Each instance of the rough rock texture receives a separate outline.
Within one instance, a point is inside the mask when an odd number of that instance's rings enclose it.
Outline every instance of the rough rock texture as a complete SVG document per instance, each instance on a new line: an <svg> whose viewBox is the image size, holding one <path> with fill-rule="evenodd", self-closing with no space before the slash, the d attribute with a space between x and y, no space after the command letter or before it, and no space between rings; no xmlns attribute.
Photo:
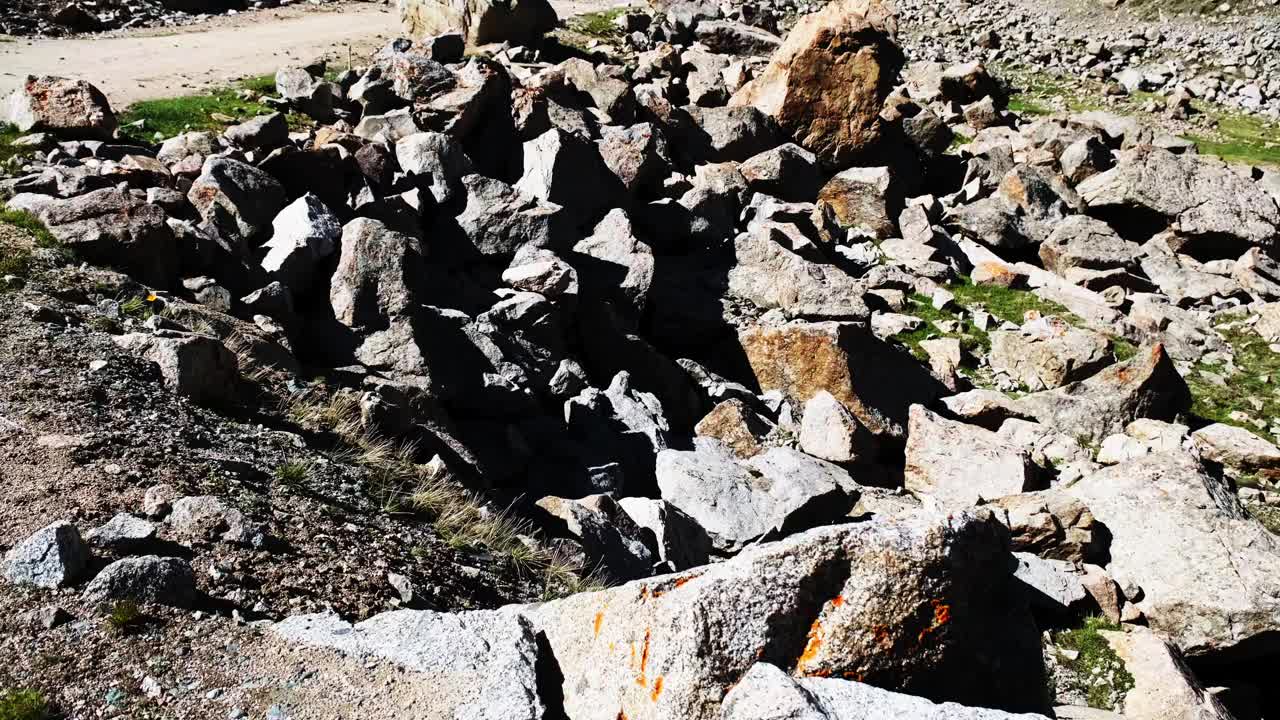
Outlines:
<svg viewBox="0 0 1280 720"><path fill-rule="evenodd" d="M749 543L776 532L785 533L835 519L843 515L851 504L844 489L853 485L847 474L838 467L787 448L776 448L742 461L726 447L713 440L699 439L695 451L664 450L657 456L656 471L658 485L665 500L697 521L711 538L713 546L721 552L736 552Z"/></svg>
<svg viewBox="0 0 1280 720"><path fill-rule="evenodd" d="M343 228L339 261L330 286L330 299L336 320L348 326L386 327L393 318L406 314L413 308L416 288L421 283L423 248L417 238L392 230L380 221L358 217Z"/></svg>
<svg viewBox="0 0 1280 720"><path fill-rule="evenodd" d="M149 555L140 557L126 558L112 563L98 573L82 592L88 602L105 602L130 599L140 603L151 603L182 608L192 607L197 597L194 576L188 561L178 558Z"/></svg>
<svg viewBox="0 0 1280 720"><path fill-rule="evenodd" d="M21 132L46 132L72 139L87 139L110 140L116 127L116 119L105 96L94 86L85 81L49 76L27 76L22 86L14 90L0 109L0 121L14 125Z"/></svg>
<svg viewBox="0 0 1280 720"><path fill-rule="evenodd" d="M296 615L272 626L272 631L285 639L307 645L328 647L353 656L382 658L408 669L415 680L433 687L427 706L414 709L424 717L446 717L461 720L507 719L512 720L542 720L546 709L536 674L538 645L527 621L518 615L490 610L450 614L427 611L402 610L382 614L353 625L332 614Z"/></svg>
<svg viewBox="0 0 1280 720"><path fill-rule="evenodd" d="M1203 458L1239 472L1255 474L1268 479L1280 477L1280 448L1244 428L1215 423L1191 432L1191 439Z"/></svg>
<svg viewBox="0 0 1280 720"><path fill-rule="evenodd" d="M1032 416L1038 421L1072 437L1083 438L1099 443L1109 435L1123 432L1126 425L1139 418L1171 420L1190 406L1190 394L1185 383L1161 345L1141 347L1135 356L1127 362L1115 364L1084 380L1055 389L1029 395L1014 401L1017 410Z"/></svg>
<svg viewBox="0 0 1280 720"><path fill-rule="evenodd" d="M1129 627L1125 632L1103 631L1102 636L1124 665L1126 671L1133 677L1134 686L1124 697L1124 717L1139 720L1228 720L1235 717L1214 695L1203 688L1182 660L1177 648L1170 646L1155 633L1143 627Z"/></svg>
<svg viewBox="0 0 1280 720"><path fill-rule="evenodd" d="M533 42L555 27L558 19L554 10L546 0L515 0L508 2L489 0L396 0L404 30L416 41L452 32L461 32L468 43L475 45L506 42L521 44Z"/></svg>
<svg viewBox="0 0 1280 720"><path fill-rule="evenodd" d="M48 588L56 588L70 585L77 581L86 569L89 558L88 550L84 546L77 528L68 521L59 521L45 527L16 545L5 554L3 565L3 577L11 583Z"/></svg>
<svg viewBox="0 0 1280 720"><path fill-rule="evenodd" d="M1038 719L1045 716L1031 714L1012 714L997 710L967 707L954 703L936 704L923 698L893 692L852 680L817 677L793 677L774 665L760 663L753 666L727 694L722 707L721 720L880 720L886 718L921 720L1009 720L1013 718Z"/></svg>
<svg viewBox="0 0 1280 720"><path fill-rule="evenodd" d="M1099 558L1105 544L1104 538L1087 507L1070 495L1060 490L1051 489L1015 494L992 500L988 505L999 520L1009 528L1011 548L1017 551L1029 552L1043 558L1076 562L1083 562Z"/></svg>
<svg viewBox="0 0 1280 720"><path fill-rule="evenodd" d="M974 505L983 499L989 500L1026 490L1033 490L1039 481L1038 472L1022 448L983 428L945 419L919 405L913 405L910 411L904 471L904 486L913 492L931 496L944 507L961 508Z"/></svg>
<svg viewBox="0 0 1280 720"><path fill-rule="evenodd" d="M869 313L862 296L864 288L854 279L835 266L810 261L789 250L773 240L766 231L756 230L739 235L733 242L737 263L729 272L729 291L764 308L779 308L790 316L841 319L865 318Z"/></svg>
<svg viewBox="0 0 1280 720"><path fill-rule="evenodd" d="M1111 362L1110 344L1105 336L1092 331L1073 328L1054 318L1044 318L1017 331L997 331L990 333L991 349L989 359L992 368L1009 376L1031 391L1057 388L1069 382L1085 379Z"/></svg>
<svg viewBox="0 0 1280 720"><path fill-rule="evenodd" d="M949 519L922 515L814 530L686 574L657 578L531 607L522 612L545 637L563 678L566 715L573 720L685 718L692 720L717 719L724 695L757 661L792 668L801 676L861 677L866 682L936 699L1020 709L1038 709L1042 679L1036 631L1019 597L1011 592L1008 558L993 520L962 513Z"/></svg>
<svg viewBox="0 0 1280 720"><path fill-rule="evenodd" d="M901 364L897 350L883 343L862 327L849 323L796 323L774 328L756 327L741 333L739 339L761 389L780 391L798 409L820 391L826 391L852 412L865 427L876 435L905 436L908 409L912 403L927 404L944 394L944 389L922 366Z"/></svg>
<svg viewBox="0 0 1280 720"><path fill-rule="evenodd" d="M1225 481L1210 475L1188 454L1154 454L1096 472L1068 488L1112 534L1108 571L1145 616L1150 627L1191 655L1222 651L1257 652L1280 628L1280 540L1247 516ZM1141 588L1136 597L1131 589Z"/></svg>
<svg viewBox="0 0 1280 720"><path fill-rule="evenodd" d="M875 145L881 135L880 110L902 65L904 56L893 40L897 25L890 8L876 0L841 0L805 17L792 29L761 75L738 91L730 101L735 105L751 105L775 118L781 127L805 148L817 154L826 165L846 166Z"/></svg>
<svg viewBox="0 0 1280 720"><path fill-rule="evenodd" d="M133 333L112 338L118 345L156 364L166 383L177 393L191 398L197 403L211 405L226 404L235 398L239 376L238 362L235 355L216 339L203 335L170 331L166 334L153 334Z"/></svg>

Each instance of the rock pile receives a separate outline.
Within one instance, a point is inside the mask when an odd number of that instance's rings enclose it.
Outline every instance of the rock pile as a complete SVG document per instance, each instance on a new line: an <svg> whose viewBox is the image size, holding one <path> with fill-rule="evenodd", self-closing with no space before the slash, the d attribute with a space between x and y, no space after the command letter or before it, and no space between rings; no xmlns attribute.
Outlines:
<svg viewBox="0 0 1280 720"><path fill-rule="evenodd" d="M1270 341L1280 292L1280 209L1273 176L1196 155L1192 146L1125 118L1095 112L1026 121L1005 109L1001 84L979 63L904 68L892 14L876 0L838 0L803 20L779 43L693 3L674 3L651 29L668 33L629 68L572 58L556 63L462 56L458 34L394 41L364 68L327 81L317 67L280 70L280 102L322 124L296 133L276 114L143 147L111 139L111 111L92 89L63 79L31 78L8 107L33 108L24 143L45 151L0 189L82 259L121 266L172 307L201 306L202 321L160 315L114 338L120 347L153 363L172 392L213 408L237 403L245 364L324 374L360 407L348 422L373 435L411 440L423 464L476 492L511 493L558 547L583 558L617 586L534 605L455 613L405 609L352 624L331 614L296 616L274 626L279 637L401 664L433 687L428 716L603 718L882 717L885 705L912 717L1004 718L1007 712L1047 713L1070 696L1046 697L1043 655L1066 657L1039 633L1094 614L1146 629L1106 636L1137 681L1131 717L1142 718L1140 696L1185 697L1226 716L1173 661L1165 644L1205 667L1276 658L1280 615L1280 540L1250 515L1233 482L1270 482L1280 470L1280 451L1257 433L1192 417L1191 366L1234 363L1231 346L1213 328L1225 319ZM136 553L154 530L127 516L89 534L87 544L132 554L98 571L83 591L94 601L128 596L183 607L199 601L184 560ZM76 585L93 573L78 532L65 522L47 527L8 554L5 577L45 587ZM173 536L254 546L270 541L247 515L211 496L165 501ZM1221 691L1228 699L1272 691L1243 682ZM425 34L428 3L405 3Z"/></svg>
<svg viewBox="0 0 1280 720"><path fill-rule="evenodd" d="M53 2L42 0L11 0L0 7L0 35L53 37L125 29L184 25L217 15L240 11L273 8L289 5L294 0L60 0ZM334 0L313 0L317 3Z"/></svg>

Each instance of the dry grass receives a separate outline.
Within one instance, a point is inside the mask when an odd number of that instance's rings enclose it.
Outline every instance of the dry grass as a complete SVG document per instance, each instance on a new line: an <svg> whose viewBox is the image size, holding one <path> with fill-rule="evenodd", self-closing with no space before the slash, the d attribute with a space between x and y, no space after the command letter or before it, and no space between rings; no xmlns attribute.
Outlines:
<svg viewBox="0 0 1280 720"><path fill-rule="evenodd" d="M368 473L376 496L385 512L417 512L427 515L440 538L456 551L486 551L505 560L521 575L540 579L543 600L605 587L605 578L571 558L548 549L538 540L535 528L510 508L496 509L484 497L462 486L438 455L425 463L417 462L418 450L412 443L385 438L364 425L357 397L351 392L326 393L316 387L296 394L286 404L285 411L292 421L309 430L332 433L339 445L336 459L362 466Z"/></svg>

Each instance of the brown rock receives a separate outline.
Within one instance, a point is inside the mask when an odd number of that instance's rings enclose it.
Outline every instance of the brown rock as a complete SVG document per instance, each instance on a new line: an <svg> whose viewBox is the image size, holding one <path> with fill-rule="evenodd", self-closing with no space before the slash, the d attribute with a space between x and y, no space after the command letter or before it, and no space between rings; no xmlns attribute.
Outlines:
<svg viewBox="0 0 1280 720"><path fill-rule="evenodd" d="M838 0L799 21L759 77L741 88L730 101L730 105L751 105L771 116L801 145L817 154L828 166L846 166L877 143L881 136L880 112L905 60L894 39L897 24L892 9L878 0Z"/></svg>
<svg viewBox="0 0 1280 720"><path fill-rule="evenodd" d="M828 392L847 408L874 434L901 437L905 432L908 409L912 403L928 404L945 393L945 389L922 367L873 335L859 324L834 322L811 323L795 322L779 327L754 327L740 334L740 341L761 390L781 390L795 408L802 408L808 400L821 391Z"/></svg>
<svg viewBox="0 0 1280 720"><path fill-rule="evenodd" d="M769 427L762 418L748 408L740 399L730 399L717 404L695 427L695 432L698 436L718 439L740 457L747 458L757 455L762 449L759 439L768 433Z"/></svg>

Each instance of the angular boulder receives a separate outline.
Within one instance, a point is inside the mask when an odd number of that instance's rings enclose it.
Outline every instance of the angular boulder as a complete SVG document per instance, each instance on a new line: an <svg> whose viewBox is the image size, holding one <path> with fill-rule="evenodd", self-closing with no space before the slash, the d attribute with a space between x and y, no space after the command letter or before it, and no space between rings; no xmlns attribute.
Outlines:
<svg viewBox="0 0 1280 720"><path fill-rule="evenodd" d="M75 525L65 520L48 525L17 544L5 555L2 570L4 578L14 584L50 588L64 587L75 583L84 572L88 564L89 554Z"/></svg>
<svg viewBox="0 0 1280 720"><path fill-rule="evenodd" d="M1137 626L1129 626L1125 632L1103 631L1100 634L1117 656L1133 680L1133 686L1124 696L1124 717L1139 719L1231 720L1235 717L1215 695L1204 688L1182 659L1177 648L1171 646L1150 630Z"/></svg>
<svg viewBox="0 0 1280 720"><path fill-rule="evenodd" d="M71 139L92 139L110 141L117 124L115 116L106 98L96 87L85 81L51 76L32 76L28 75L20 87L13 91L0 109L0 120L13 125L22 133L47 132Z"/></svg>
<svg viewBox="0 0 1280 720"><path fill-rule="evenodd" d="M198 404L215 405L227 403L235 398L240 377L237 357L219 341L207 335L170 331L155 334L135 333L111 337L117 345L136 356L142 357L157 365L166 385L177 394L190 398Z"/></svg>
<svg viewBox="0 0 1280 720"><path fill-rule="evenodd" d="M875 336L862 325L851 323L823 322L817 323L793 322L777 327L752 327L740 333L739 340L761 391L780 390L794 408L801 408L820 391L826 391L853 413L860 423L875 435L905 436L909 409L912 404L929 404L946 393L946 389L925 368Z"/></svg>
<svg viewBox="0 0 1280 720"><path fill-rule="evenodd" d="M1037 632L1020 596L1012 592L1009 558L996 524L988 517L959 512L951 517L922 514L816 529L787 540L754 548L727 562L529 607L522 612L544 637L560 671L565 715L572 720L661 719L716 720L725 695L757 661L789 668L798 676L861 677L865 682L935 699L1019 709L1039 709L1044 681Z"/></svg>
<svg viewBox="0 0 1280 720"><path fill-rule="evenodd" d="M272 221L273 232L271 238L265 245L267 253L260 264L269 276L287 286L295 293L306 293L312 286L317 265L332 254L342 234L342 225L330 209L314 194L308 193L287 206Z"/></svg>
<svg viewBox="0 0 1280 720"><path fill-rule="evenodd" d="M192 608L197 598L197 592L194 575L188 562L180 558L149 555L123 559L110 564L97 574L84 590L83 597L88 602L108 602L127 599L143 604L158 604L181 608Z"/></svg>
<svg viewBox="0 0 1280 720"><path fill-rule="evenodd" d="M423 250L419 239L390 229L382 221L366 218L356 218L343 227L339 262L330 284L330 299L336 320L349 327L366 326L378 329L386 327L396 317L409 313L415 304L415 296L423 274Z"/></svg>
<svg viewBox="0 0 1280 720"><path fill-rule="evenodd" d="M1111 362L1110 344L1106 337L1093 331L1075 328L1053 317L1047 317L1028 324L1018 331L994 331L989 334L991 345L989 360L992 370L1004 373L1032 392L1060 387L1066 383L1085 379Z"/></svg>
<svg viewBox="0 0 1280 720"><path fill-rule="evenodd" d="M948 702L936 704L927 699L890 691L849 679L814 677L793 677L774 665L760 663L753 666L727 694L721 709L721 720L879 720L887 718L921 720L1042 720L1045 716L1033 714L1015 714L984 708L974 708Z"/></svg>
<svg viewBox="0 0 1280 720"><path fill-rule="evenodd" d="M919 405L913 405L910 410L904 471L904 486L912 492L931 496L944 508L962 508L976 505L980 501L1036 489L1040 481L1039 473L1024 449L992 431L943 418Z"/></svg>
<svg viewBox="0 0 1280 720"><path fill-rule="evenodd" d="M655 470L662 498L694 519L707 532L715 549L723 553L737 552L749 543L774 534L791 532L838 518L852 505L844 488L853 488L852 480L838 467L787 448L774 448L743 461L718 441L699 438L693 451L664 450L658 454Z"/></svg>
<svg viewBox="0 0 1280 720"><path fill-rule="evenodd" d="M1190 407L1190 391L1161 344L1141 347L1132 359L1112 365L1086 379L1054 389L1031 394L1013 401L1012 406L1016 412L1031 416L1037 421L1069 436L1091 443L1100 443L1109 435L1121 433L1130 422L1140 418L1170 421Z"/></svg>
<svg viewBox="0 0 1280 720"><path fill-rule="evenodd" d="M1068 488L1111 533L1109 573L1146 618L1149 627L1190 655L1236 653L1244 656L1275 651L1280 625L1280 539L1247 515L1226 481L1210 474L1190 454L1176 452L1149 455L1090 474Z"/></svg>
<svg viewBox="0 0 1280 720"><path fill-rule="evenodd" d="M903 53L895 42L896 20L892 8L878 0L838 0L803 18L794 27L759 76L736 92L730 101L732 105L751 105L771 116L798 144L815 153L828 166L845 167L877 146L882 136L880 113L904 63Z"/></svg>
<svg viewBox="0 0 1280 720"><path fill-rule="evenodd" d="M835 266L809 260L777 242L767 227L758 226L750 231L737 235L733 243L737 262L728 272L728 288L730 293L751 302L762 309L780 309L789 316L831 319L862 319L871 314L863 298L865 288L859 281Z"/></svg>
<svg viewBox="0 0 1280 720"><path fill-rule="evenodd" d="M422 41L435 36L453 32L461 33L469 45L509 42L513 45L535 44L543 34L555 28L558 21L557 13L547 0L396 0L403 28L412 39Z"/></svg>
<svg viewBox="0 0 1280 720"><path fill-rule="evenodd" d="M253 166L230 158L214 157L206 160L200 175L195 181L188 193L188 199L208 225L216 229L223 238L247 252L248 243L266 232L276 215L285 204L286 198L284 187L269 174Z"/></svg>

